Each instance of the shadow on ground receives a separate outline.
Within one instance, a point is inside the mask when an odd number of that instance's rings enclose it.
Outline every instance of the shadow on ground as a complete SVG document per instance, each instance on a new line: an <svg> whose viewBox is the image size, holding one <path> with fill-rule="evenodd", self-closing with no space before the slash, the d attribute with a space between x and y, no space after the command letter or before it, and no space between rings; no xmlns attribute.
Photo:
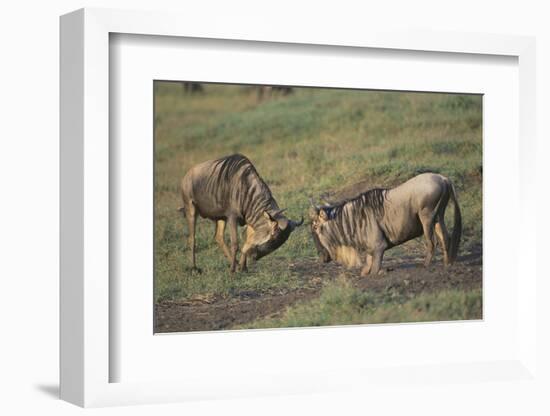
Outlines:
<svg viewBox="0 0 550 416"><path fill-rule="evenodd" d="M59 385L57 384L38 384L40 385L35 385L36 390L37 390L50 397L54 399L59 399Z"/></svg>

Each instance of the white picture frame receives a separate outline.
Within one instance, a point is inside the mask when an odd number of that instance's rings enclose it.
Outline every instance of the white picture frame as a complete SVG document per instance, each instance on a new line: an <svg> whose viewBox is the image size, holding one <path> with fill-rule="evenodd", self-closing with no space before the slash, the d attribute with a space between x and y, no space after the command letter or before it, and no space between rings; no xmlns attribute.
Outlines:
<svg viewBox="0 0 550 416"><path fill-rule="evenodd" d="M533 38L504 35L384 31L371 29L356 33L327 34L322 28L301 32L268 25L240 27L237 34L230 21L206 27L177 14L91 9L83 9L61 17L61 351L61 398L83 407L192 400L200 398L225 398L275 394L316 393L369 386L406 380L411 369L375 368L351 370L347 368L327 370L322 377L317 373L294 373L287 371L252 380L235 382L231 374L216 374L216 380L183 376L178 381L111 382L110 365L119 358L110 348L110 312L113 308L109 278L111 264L109 258L110 190L109 125L109 36L114 33L136 35L217 39L233 41L278 42L283 49L285 44L320 45L391 50L426 51L444 54L498 55L517 57L519 70L519 213L526 213L534 194L531 180L535 167L535 43ZM414 378L428 384L434 380L460 380L476 383L486 379L515 381L536 380L536 271L526 243L535 240L535 216L521 215L517 261L522 271L522 279L518 281L517 304L517 349L505 359L457 364L452 362L424 365L421 361L414 369Z"/></svg>

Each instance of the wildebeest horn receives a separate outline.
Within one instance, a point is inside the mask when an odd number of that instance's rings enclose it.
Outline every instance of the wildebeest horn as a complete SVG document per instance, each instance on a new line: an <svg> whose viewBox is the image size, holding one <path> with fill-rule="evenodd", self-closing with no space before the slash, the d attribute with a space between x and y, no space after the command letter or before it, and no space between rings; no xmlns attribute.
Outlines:
<svg viewBox="0 0 550 416"><path fill-rule="evenodd" d="M281 214L285 211L286 211L286 208L282 209L280 209L276 211L275 211L270 215L274 218Z"/></svg>
<svg viewBox="0 0 550 416"><path fill-rule="evenodd" d="M313 208L316 208L316 205L315 205L313 197L310 197L309 200L310 203Z"/></svg>
<svg viewBox="0 0 550 416"><path fill-rule="evenodd" d="M300 221L298 222L292 221L292 220L290 221L291 227L291 229L295 229L297 227L301 226L303 224L304 220L303 216L302 216Z"/></svg>

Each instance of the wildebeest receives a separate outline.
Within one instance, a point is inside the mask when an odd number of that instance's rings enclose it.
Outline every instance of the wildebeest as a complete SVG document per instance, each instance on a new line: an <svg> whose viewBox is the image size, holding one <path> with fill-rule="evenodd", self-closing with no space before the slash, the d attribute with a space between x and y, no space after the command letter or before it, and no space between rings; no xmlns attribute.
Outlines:
<svg viewBox="0 0 550 416"><path fill-rule="evenodd" d="M456 258L462 230L462 219L454 187L449 179L439 174L431 173L423 173L394 188L388 189L377 188L364 192L353 198L334 205L313 206L310 213L313 238L323 262L334 260L351 268L363 265L360 256L360 252L366 252L366 262L361 271L361 276L379 273L385 250L420 236L424 234L427 252L424 265L428 266L432 259L437 241L434 237L434 232L442 247L445 266L453 263ZM444 221L445 212L450 198L454 204L454 226L450 237Z"/></svg>
<svg viewBox="0 0 550 416"><path fill-rule="evenodd" d="M257 260L278 248L287 240L292 231L303 223L303 218L298 223L283 216L284 209L280 209L269 188L260 176L251 162L244 155L237 154L214 160L206 161L191 168L181 182L181 194L184 206L180 209L186 216L189 228L189 242L193 270L197 270L195 256L195 231L197 215L216 222L215 238L226 256L230 261L232 273L236 268L236 256L238 248L237 227L246 225L246 239L242 248L239 264L239 270L243 271L247 270L247 258ZM224 233L226 225L230 228L230 250L224 240Z"/></svg>
<svg viewBox="0 0 550 416"><path fill-rule="evenodd" d="M203 88L202 84L194 82L182 82L182 85L185 93L200 93L204 92L204 88Z"/></svg>
<svg viewBox="0 0 550 416"><path fill-rule="evenodd" d="M279 93L285 96L291 94L293 91L292 87L284 86L269 86L265 85L263 86L258 86L257 89L258 94L257 97L258 101L262 101L264 98L268 99L275 93Z"/></svg>

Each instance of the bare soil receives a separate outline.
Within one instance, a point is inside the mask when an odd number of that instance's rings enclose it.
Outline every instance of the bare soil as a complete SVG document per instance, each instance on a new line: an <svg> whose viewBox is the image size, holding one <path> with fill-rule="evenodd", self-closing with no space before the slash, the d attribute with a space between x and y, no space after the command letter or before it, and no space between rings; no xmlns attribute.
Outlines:
<svg viewBox="0 0 550 416"><path fill-rule="evenodd" d="M286 308L298 302L308 301L318 296L324 284L328 281L344 276L356 288L378 294L391 293L408 299L422 293L437 292L448 289L470 290L482 288L482 247L476 247L458 258L456 263L446 269L438 256L427 269L423 267L421 254L386 258L383 264L384 270L380 275L363 278L359 277L359 270L347 270L336 263L322 264L315 259L306 259L289 265L292 271L298 273L304 280L302 288L274 294L266 294L249 291L237 293L230 298L200 297L183 301L163 301L155 305L155 332L177 332L223 330L254 321L260 318L277 316L283 313Z"/></svg>

